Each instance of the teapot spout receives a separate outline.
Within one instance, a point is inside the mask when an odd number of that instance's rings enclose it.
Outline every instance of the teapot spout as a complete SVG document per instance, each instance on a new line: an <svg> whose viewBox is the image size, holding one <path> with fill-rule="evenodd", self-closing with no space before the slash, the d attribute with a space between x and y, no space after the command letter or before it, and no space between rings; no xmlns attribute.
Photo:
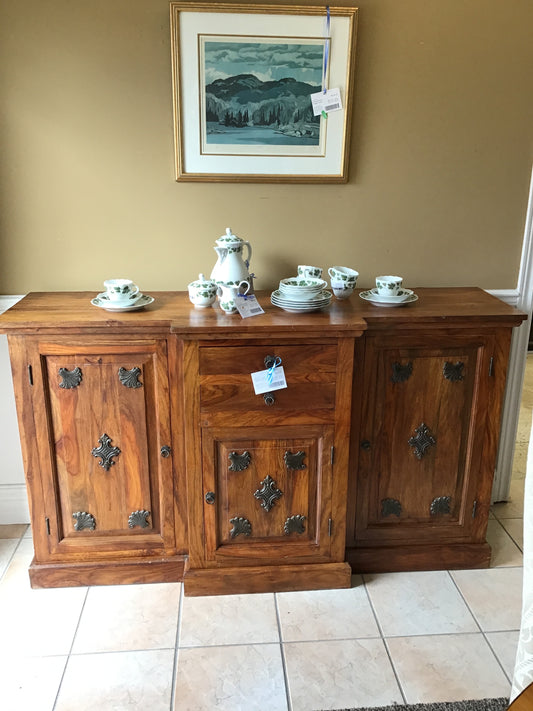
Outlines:
<svg viewBox="0 0 533 711"><path fill-rule="evenodd" d="M228 248L227 247L223 247L215 246L214 249L216 252L218 256L220 262L223 262L227 256L228 252Z"/></svg>

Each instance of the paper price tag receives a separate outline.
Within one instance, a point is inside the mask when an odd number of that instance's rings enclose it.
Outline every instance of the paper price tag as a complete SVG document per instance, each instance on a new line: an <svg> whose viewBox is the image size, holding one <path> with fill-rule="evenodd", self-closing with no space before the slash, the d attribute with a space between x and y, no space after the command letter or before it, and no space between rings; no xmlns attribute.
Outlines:
<svg viewBox="0 0 533 711"><path fill-rule="evenodd" d="M256 299L255 295L246 295L238 294L235 299L236 306L242 318L246 318L264 313L264 311Z"/></svg>
<svg viewBox="0 0 533 711"><path fill-rule="evenodd" d="M269 382L270 369L251 373L255 394L261 394L288 387L285 378L283 366L277 366L272 373L272 380Z"/></svg>
<svg viewBox="0 0 533 711"><path fill-rule="evenodd" d="M337 88L328 90L325 92L319 92L310 95L314 116L318 116L324 111L328 113L342 109L342 104L340 92L340 89Z"/></svg>

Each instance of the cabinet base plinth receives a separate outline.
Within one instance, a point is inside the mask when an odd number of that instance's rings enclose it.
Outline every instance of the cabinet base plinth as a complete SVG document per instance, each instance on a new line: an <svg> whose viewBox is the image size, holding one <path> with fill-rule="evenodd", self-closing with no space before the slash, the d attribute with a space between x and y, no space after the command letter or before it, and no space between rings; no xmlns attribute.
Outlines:
<svg viewBox="0 0 533 711"><path fill-rule="evenodd" d="M435 570L479 568L489 567L491 556L491 549L488 543L469 543L465 544L418 545L398 545L386 547L358 548L347 548L345 558L351 566L353 573L372 573Z"/></svg>
<svg viewBox="0 0 533 711"><path fill-rule="evenodd" d="M74 587L79 586L132 584L143 583L178 582L183 580L186 560L186 556L175 556L175 557L156 559L137 558L96 562L42 563L32 562L29 568L29 575L32 588Z"/></svg>
<svg viewBox="0 0 533 711"><path fill-rule="evenodd" d="M229 568L189 569L185 575L184 584L185 595L193 596L277 592L339 588L349 588L351 584L351 569L347 563L328 563L324 564L312 564Z"/></svg>

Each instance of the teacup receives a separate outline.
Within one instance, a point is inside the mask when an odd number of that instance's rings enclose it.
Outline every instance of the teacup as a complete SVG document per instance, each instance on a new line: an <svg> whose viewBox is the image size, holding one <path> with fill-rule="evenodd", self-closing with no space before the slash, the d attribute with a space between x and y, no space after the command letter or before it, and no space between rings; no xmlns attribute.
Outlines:
<svg viewBox="0 0 533 711"><path fill-rule="evenodd" d="M192 282L188 285L189 299L196 307L204 308L210 306L215 302L217 294L217 289L218 285L212 280L206 280L203 274L199 274L199 279Z"/></svg>
<svg viewBox="0 0 533 711"><path fill-rule="evenodd" d="M314 266L306 265L298 265L297 270L298 276L309 278L309 277L319 279L322 277L322 272L323 272L322 268Z"/></svg>
<svg viewBox="0 0 533 711"><path fill-rule="evenodd" d="M355 288L355 282L349 282L331 279L331 287L336 298L340 300L349 298L352 294Z"/></svg>
<svg viewBox="0 0 533 711"><path fill-rule="evenodd" d="M219 303L221 308L225 313L230 314L237 313L238 310L235 304L235 300L238 294L246 295L250 290L250 283L245 280L236 285L232 284L219 284L217 290L217 294L219 298Z"/></svg>
<svg viewBox="0 0 533 711"><path fill-rule="evenodd" d="M403 278L399 276L384 275L376 277L376 288L379 295L386 296L396 296L402 286Z"/></svg>
<svg viewBox="0 0 533 711"><path fill-rule="evenodd" d="M103 282L106 289L106 295L109 300L116 303L130 302L138 298L139 288L134 282L128 279L109 279Z"/></svg>
<svg viewBox="0 0 533 711"><path fill-rule="evenodd" d="M328 269L328 273L331 279L335 281L340 281L350 283L355 287L356 282L359 274L356 270L346 267L340 266L333 266Z"/></svg>

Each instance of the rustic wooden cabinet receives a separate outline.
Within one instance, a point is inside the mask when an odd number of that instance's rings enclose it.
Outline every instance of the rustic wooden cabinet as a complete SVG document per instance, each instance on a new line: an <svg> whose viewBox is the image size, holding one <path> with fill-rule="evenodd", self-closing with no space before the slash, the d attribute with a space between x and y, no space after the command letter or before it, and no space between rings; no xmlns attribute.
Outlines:
<svg viewBox="0 0 533 711"><path fill-rule="evenodd" d="M249 590L260 590L265 582L256 570L258 565L276 566L278 589L287 588L349 585L351 571L344 561L345 515L348 452L345 444L348 437L354 338L322 339L307 337L303 346L296 337L290 340L258 341L254 340L216 345L208 342L190 342L186 347L188 393L185 408L187 412L198 413L186 423L186 439L201 442L201 448L193 451L188 490L191 510L204 527L190 525L190 571L185 580L186 591L192 594L206 592L216 585L219 592L230 591L237 580ZM287 388L256 396L250 374L264 369L274 361L283 366Z"/></svg>
<svg viewBox="0 0 533 711"><path fill-rule="evenodd" d="M511 331L525 316L478 289L419 289L417 304L386 310L353 298L335 302L324 312L291 315L268 304L268 294L258 295L266 314L248 319L225 315L219 308L194 309L184 293L159 292L153 304L139 312L109 313L90 305L91 293L29 295L0 317L0 332L8 333L35 548L30 574L33 586L53 586L184 580L187 595L349 586L351 572L483 566L489 563L490 549L485 538ZM267 369L275 359L284 367L287 388L256 395L250 373Z"/></svg>
<svg viewBox="0 0 533 711"><path fill-rule="evenodd" d="M438 329L410 333L405 329L400 332L368 334L365 345L361 424L352 443L353 460L357 462L357 495L348 514L351 524L347 558L356 568L372 571L461 566L470 567L489 564L490 549L485 540L493 470L486 464L494 461L496 454L495 428L499 422L499 412L506 367L501 348L507 353L508 336L505 332L486 334L477 330L464 329L460 332Z"/></svg>

